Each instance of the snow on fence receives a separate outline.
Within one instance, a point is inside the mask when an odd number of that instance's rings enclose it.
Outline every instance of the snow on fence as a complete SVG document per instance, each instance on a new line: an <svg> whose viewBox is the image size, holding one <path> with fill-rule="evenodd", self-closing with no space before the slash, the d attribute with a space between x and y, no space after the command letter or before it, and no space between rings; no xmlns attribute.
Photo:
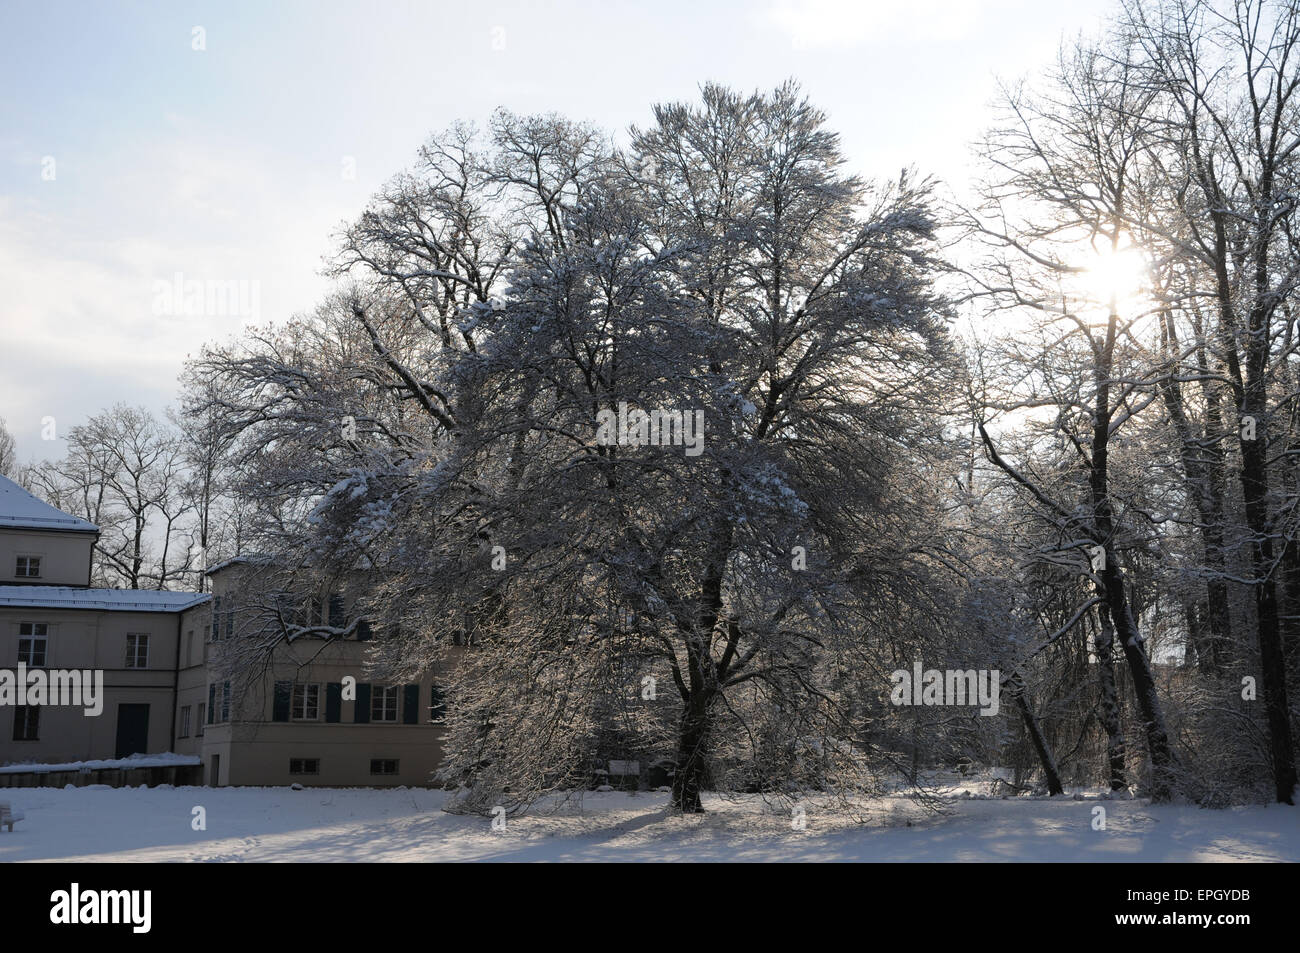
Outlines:
<svg viewBox="0 0 1300 953"><path fill-rule="evenodd" d="M70 785L77 787L102 784L112 787L154 786L165 784L176 786L202 784L202 767L199 757L165 753L155 755L133 756L128 758L47 764L17 764L0 766L0 788L63 787Z"/></svg>

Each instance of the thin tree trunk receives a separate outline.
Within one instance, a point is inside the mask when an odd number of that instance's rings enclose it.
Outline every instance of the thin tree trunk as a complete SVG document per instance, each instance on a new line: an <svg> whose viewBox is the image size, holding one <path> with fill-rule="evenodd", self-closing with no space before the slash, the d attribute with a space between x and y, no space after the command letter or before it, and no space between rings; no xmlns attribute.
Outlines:
<svg viewBox="0 0 1300 953"><path fill-rule="evenodd" d="M1009 685L1015 702L1022 716L1025 726L1037 755L1046 780L1050 797L1064 794L1055 760L1037 719L1026 699L1023 685L1018 676Z"/></svg>
<svg viewBox="0 0 1300 953"><path fill-rule="evenodd" d="M1112 548L1116 529L1111 508L1108 478L1108 454L1112 420L1110 397L1112 364L1118 324L1116 301L1112 298L1104 340L1095 342L1095 399L1091 464L1089 479L1092 502L1094 539L1104 550L1104 564L1094 576L1098 594L1107 608L1128 665L1144 727L1152 770L1152 799L1158 802L1171 800L1174 788L1172 754L1162 709L1148 659L1142 646L1139 630L1131 611L1118 556Z"/></svg>
<svg viewBox="0 0 1300 953"><path fill-rule="evenodd" d="M1166 311L1162 314L1161 329L1162 343L1168 356L1166 375L1160 382L1159 391L1179 441L1180 459L1185 484L1199 519L1207 575L1205 611L1196 613L1189 634L1193 643L1198 670L1210 675L1218 674L1222 669L1224 647L1231 641L1230 618L1228 613L1223 544L1223 519L1224 509L1221 480L1216 479L1216 461L1208 448L1212 443L1207 433L1203 438L1194 433L1186 414L1176 360L1181 348L1173 313ZM1202 353L1197 360L1204 364Z"/></svg>
<svg viewBox="0 0 1300 953"><path fill-rule="evenodd" d="M1099 609L1099 626L1094 638L1094 647L1098 666L1100 694L1100 721L1107 736L1107 756L1110 790L1115 791L1123 790L1128 786L1125 774L1125 754L1113 655L1114 631L1107 607L1103 604Z"/></svg>

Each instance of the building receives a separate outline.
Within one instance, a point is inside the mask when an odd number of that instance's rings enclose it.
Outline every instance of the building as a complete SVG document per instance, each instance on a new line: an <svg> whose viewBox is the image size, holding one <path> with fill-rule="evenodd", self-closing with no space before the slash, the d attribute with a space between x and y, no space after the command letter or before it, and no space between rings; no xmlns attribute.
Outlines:
<svg viewBox="0 0 1300 953"><path fill-rule="evenodd" d="M0 765L69 763L168 752L199 757L206 785L264 785L383 786L427 784L442 755L442 693L433 672L414 683L393 685L371 682L364 671L371 627L361 622L348 638L305 638L277 646L256 672L233 683L219 663L242 618L251 616L244 598L261 567L257 560L235 559L208 570L212 593L90 588L92 551L99 532L95 525L54 508L0 476ZM28 681L80 681L81 693L71 704L65 698L20 705L31 698L5 696L5 678L12 691L24 672ZM345 620L356 595L334 591L309 600L303 610L323 624ZM87 704L94 683L103 684L94 712Z"/></svg>

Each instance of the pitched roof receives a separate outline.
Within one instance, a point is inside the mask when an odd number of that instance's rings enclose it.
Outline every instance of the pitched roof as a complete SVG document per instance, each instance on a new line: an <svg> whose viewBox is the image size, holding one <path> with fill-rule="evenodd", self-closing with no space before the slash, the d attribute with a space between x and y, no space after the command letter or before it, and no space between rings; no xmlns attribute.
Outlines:
<svg viewBox="0 0 1300 953"><path fill-rule="evenodd" d="M39 499L10 479L0 475L0 528L19 528L94 533L98 531L98 527L88 521L61 511Z"/></svg>
<svg viewBox="0 0 1300 953"><path fill-rule="evenodd" d="M204 575L212 575L234 565L268 566L274 563L273 557L263 554L252 553L233 556L224 560L204 570Z"/></svg>
<svg viewBox="0 0 1300 953"><path fill-rule="evenodd" d="M206 593L153 590L134 590L45 586L20 586L0 585L0 607L24 607L139 612L179 612L207 602L211 597Z"/></svg>

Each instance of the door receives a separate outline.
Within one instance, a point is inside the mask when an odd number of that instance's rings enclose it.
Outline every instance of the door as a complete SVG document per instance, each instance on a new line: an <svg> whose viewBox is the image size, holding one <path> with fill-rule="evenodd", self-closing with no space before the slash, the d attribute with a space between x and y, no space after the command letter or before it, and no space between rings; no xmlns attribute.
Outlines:
<svg viewBox="0 0 1300 953"><path fill-rule="evenodd" d="M124 758L137 753L147 753L148 743L149 704L123 703L118 706L115 758Z"/></svg>
<svg viewBox="0 0 1300 953"><path fill-rule="evenodd" d="M220 785L220 754L213 754L210 760L210 767L209 786L215 787Z"/></svg>

